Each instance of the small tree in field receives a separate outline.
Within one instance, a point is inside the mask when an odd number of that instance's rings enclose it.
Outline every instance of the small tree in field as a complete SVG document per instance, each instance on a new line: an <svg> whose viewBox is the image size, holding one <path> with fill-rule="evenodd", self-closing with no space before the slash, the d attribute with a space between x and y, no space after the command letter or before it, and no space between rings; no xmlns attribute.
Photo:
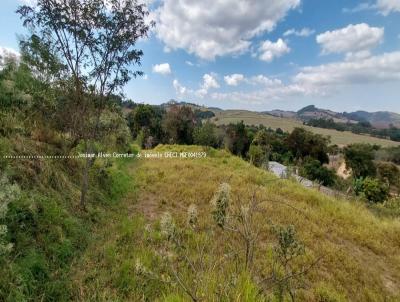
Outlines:
<svg viewBox="0 0 400 302"><path fill-rule="evenodd" d="M76 142L83 141L86 151L91 154L94 150L93 141L100 139L102 135L101 126L101 116L109 103L111 94L118 92L132 77L142 75L142 71L133 71L128 67L132 64L140 65L143 52L134 47L138 39L147 35L150 26L144 21L148 13L145 5L139 3L135 0L70 0L66 1L52 0L38 0L35 6L23 5L17 10L24 24L31 32L30 38L23 42L24 50L37 66L47 66L45 70L50 70L57 64L63 69L62 73L54 71L54 76L58 76L66 95L67 113L69 120L67 129ZM81 194L81 205L84 209L88 185L88 172L93 163L93 159L87 159L83 172Z"/></svg>

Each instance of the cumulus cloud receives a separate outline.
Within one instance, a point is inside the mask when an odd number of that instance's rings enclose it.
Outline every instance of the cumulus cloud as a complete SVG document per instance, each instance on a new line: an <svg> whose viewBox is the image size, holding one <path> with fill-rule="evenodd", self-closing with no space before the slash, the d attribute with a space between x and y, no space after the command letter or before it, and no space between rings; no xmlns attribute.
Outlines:
<svg viewBox="0 0 400 302"><path fill-rule="evenodd" d="M315 66L304 67L286 83L278 79L269 77L264 75L258 75L242 80L255 86L254 90L235 91L227 92L209 91L206 98L218 101L227 101L248 104L264 104L274 100L281 100L293 97L316 96L326 96L331 95L340 91L345 87L375 84L381 84L400 81L400 51L364 58L359 58L352 61L342 61ZM193 96L199 96L193 90Z"/></svg>
<svg viewBox="0 0 400 302"><path fill-rule="evenodd" d="M196 90L195 93L198 96L202 98L206 95L207 95L210 89L216 89L220 87L220 86L214 75L210 74L204 74L203 78L203 82L200 89Z"/></svg>
<svg viewBox="0 0 400 302"><path fill-rule="evenodd" d="M265 0L254 0L250 1L240 0L236 1L194 0L164 0L154 14L157 25L155 29L157 35L170 49L183 49L204 59L211 60L218 56L243 53L249 49L253 37L264 32L269 32L273 30L278 22L284 18L288 11L296 8L302 0L270 0L267 6Z"/></svg>
<svg viewBox="0 0 400 302"><path fill-rule="evenodd" d="M359 60L333 63L317 66L303 68L301 72L294 77L294 82L305 87L312 88L312 90L320 90L321 88L342 85L377 83L400 80L400 52L392 52Z"/></svg>
<svg viewBox="0 0 400 302"><path fill-rule="evenodd" d="M384 34L384 28L372 27L364 23L354 25L351 24L344 28L326 32L318 35L316 38L317 43L321 45L323 54L336 53L345 53L351 56L359 52L366 54L366 52L375 47L382 42Z"/></svg>
<svg viewBox="0 0 400 302"><path fill-rule="evenodd" d="M227 85L232 86L236 86L241 82L245 80L245 78L243 74L234 74L230 75L224 76L224 80Z"/></svg>
<svg viewBox="0 0 400 302"><path fill-rule="evenodd" d="M241 74L234 74L226 76L225 75L224 79L227 85L232 86L236 86L240 83L242 82L253 85L269 86L269 87L282 85L282 81L276 78L271 78L267 76L261 74L254 76L248 78Z"/></svg>
<svg viewBox="0 0 400 302"><path fill-rule="evenodd" d="M290 48L287 46L286 42L281 39L279 39L275 42L273 42L269 40L264 41L261 45L259 49L260 54L259 58L264 61L269 62L273 61L276 58L278 58L290 52Z"/></svg>
<svg viewBox="0 0 400 302"><path fill-rule="evenodd" d="M308 28L302 28L301 30L297 30L293 28L288 30L283 34L286 38L286 36L290 36L292 35L300 37L308 37L314 34L315 32L316 31Z"/></svg>
<svg viewBox="0 0 400 302"><path fill-rule="evenodd" d="M180 82L176 79L174 79L173 82L173 86L175 90L177 95L180 96L182 96L186 94L187 90L187 88L180 84Z"/></svg>
<svg viewBox="0 0 400 302"><path fill-rule="evenodd" d="M171 69L169 63L163 63L161 64L157 64L153 66L152 70L154 73L158 73L164 75L172 74L171 73Z"/></svg>
<svg viewBox="0 0 400 302"><path fill-rule="evenodd" d="M194 89L190 89L184 86L176 79L173 82L173 86L177 95L181 97L184 96L190 96L194 97L203 98L208 94L210 90L219 88L220 86L214 74L204 74L199 88L195 90Z"/></svg>

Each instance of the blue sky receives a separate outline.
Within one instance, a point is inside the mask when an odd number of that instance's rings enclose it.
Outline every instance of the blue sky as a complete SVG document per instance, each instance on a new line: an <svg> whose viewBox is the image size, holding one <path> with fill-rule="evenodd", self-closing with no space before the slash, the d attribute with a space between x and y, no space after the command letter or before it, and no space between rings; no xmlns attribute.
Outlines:
<svg viewBox="0 0 400 302"><path fill-rule="evenodd" d="M400 113L400 0L370 0L364 1L338 0L332 1L312 0L147 0L151 11L151 17L157 24L149 38L140 42L137 46L145 50L141 68L147 76L133 80L125 87L126 96L138 102L157 104L174 99L223 108L259 110L281 109L296 110L310 104L338 111L365 110L369 111L388 110ZM17 35L25 32L15 11L19 4L33 0L2 0L0 14L0 51L18 50Z"/></svg>

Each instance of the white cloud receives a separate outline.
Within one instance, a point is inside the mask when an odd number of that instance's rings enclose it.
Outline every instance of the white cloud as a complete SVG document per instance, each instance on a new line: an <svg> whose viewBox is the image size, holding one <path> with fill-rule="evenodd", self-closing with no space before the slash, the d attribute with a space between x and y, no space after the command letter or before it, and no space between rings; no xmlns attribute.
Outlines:
<svg viewBox="0 0 400 302"><path fill-rule="evenodd" d="M290 48L287 46L286 42L281 39L279 39L275 42L274 42L267 40L262 43L259 49L260 54L259 58L264 61L269 62L273 61L274 59L282 56L290 52Z"/></svg>
<svg viewBox="0 0 400 302"><path fill-rule="evenodd" d="M195 66L195 64L193 62L189 61L185 61L186 64L190 66Z"/></svg>
<svg viewBox="0 0 400 302"><path fill-rule="evenodd" d="M170 48L166 46L164 46L163 51L163 52L168 53L172 52L171 51L171 48Z"/></svg>
<svg viewBox="0 0 400 302"><path fill-rule="evenodd" d="M354 25L351 24L344 28L326 32L318 35L316 38L317 43L321 45L323 54L336 53L343 53L352 54L363 51L367 51L375 47L382 42L384 34L384 28L372 27L364 23Z"/></svg>
<svg viewBox="0 0 400 302"><path fill-rule="evenodd" d="M308 28L302 28L301 30L297 30L293 28L288 30L283 34L286 38L286 36L294 35L300 37L308 37L314 34L315 32L316 31Z"/></svg>
<svg viewBox="0 0 400 302"><path fill-rule="evenodd" d="M182 96L186 94L187 90L187 88L180 84L178 80L176 79L174 79L173 82L173 86L175 90L177 95L180 96Z"/></svg>
<svg viewBox="0 0 400 302"><path fill-rule="evenodd" d="M350 52L346 54L346 61L353 61L365 59L371 56L371 52L368 50L364 50L362 51L354 52Z"/></svg>
<svg viewBox="0 0 400 302"><path fill-rule="evenodd" d="M391 13L400 12L400 1L398 0L378 0L373 4L366 2L364 2L359 4L353 8L345 8L344 7L343 12L348 13L355 13L368 10L378 10L382 15L386 16L390 14Z"/></svg>
<svg viewBox="0 0 400 302"><path fill-rule="evenodd" d="M196 90L190 89L184 86L176 79L173 82L173 86L177 95L181 97L184 96L190 96L199 98L203 98L208 94L210 90L219 88L220 86L214 74L204 74L203 76L203 80L200 86L201 87Z"/></svg>
<svg viewBox="0 0 400 302"><path fill-rule="evenodd" d="M273 79L263 75L259 75L255 76L250 79L250 83L255 84L260 84L266 86L277 86L282 85L282 81L278 79L275 78Z"/></svg>
<svg viewBox="0 0 400 302"><path fill-rule="evenodd" d="M202 87L208 90L208 89L213 88L219 88L220 86L215 77L211 74L205 74L203 77L203 83Z"/></svg>
<svg viewBox="0 0 400 302"><path fill-rule="evenodd" d="M290 97L295 96L303 96L308 94L304 88L299 85L294 84L292 85L281 85L273 87L269 87L248 92L238 91L223 93L216 92L211 94L210 98L217 101L225 101L241 103L246 104L264 104L274 100L279 100Z"/></svg>
<svg viewBox="0 0 400 302"><path fill-rule="evenodd" d="M245 78L243 74L234 74L230 75L224 76L224 80L227 85L232 86L236 86L241 82L245 80Z"/></svg>
<svg viewBox="0 0 400 302"><path fill-rule="evenodd" d="M362 59L362 58L352 61L344 61L316 66L305 67L286 84L280 80L262 75L258 75L244 80L258 87L251 91L213 92L207 95L208 98L216 101L236 102L246 104L264 104L276 100L283 100L293 97L316 96L327 96L342 91L345 87L387 83L392 82L400 82L400 51L370 57Z"/></svg>
<svg viewBox="0 0 400 302"><path fill-rule="evenodd" d="M154 65L152 69L154 73L158 73L164 75L172 74L171 73L171 69L169 63L161 63L163 64L158 64Z"/></svg>
<svg viewBox="0 0 400 302"><path fill-rule="evenodd" d="M251 39L260 33L272 31L278 22L283 19L289 10L294 9L300 4L301 0L271 0L267 2L263 0L242 1L212 0L165 0L155 12L156 32L158 37L171 49L183 49L204 59L211 60L218 56L222 56L230 54L239 54L248 50L251 45Z"/></svg>
<svg viewBox="0 0 400 302"><path fill-rule="evenodd" d="M206 95L207 95L210 89L216 89L220 87L220 86L214 75L210 74L204 74L203 78L203 82L200 89L196 90L195 93L198 96L202 98Z"/></svg>
<svg viewBox="0 0 400 302"><path fill-rule="evenodd" d="M395 12L400 12L400 1L398 0L378 0L376 5L382 14L386 16L387 15L390 13Z"/></svg>
<svg viewBox="0 0 400 302"><path fill-rule="evenodd" d="M305 87L311 88L313 91L345 85L377 83L400 80L400 51L398 52L393 52L354 61L339 62L317 66L303 68L301 72L294 77L294 82Z"/></svg>
<svg viewBox="0 0 400 302"><path fill-rule="evenodd" d="M363 2L365 3L361 3L356 6L352 8L343 8L342 12L343 11L345 13L355 13L367 10L370 10L374 8L375 6L369 3Z"/></svg>

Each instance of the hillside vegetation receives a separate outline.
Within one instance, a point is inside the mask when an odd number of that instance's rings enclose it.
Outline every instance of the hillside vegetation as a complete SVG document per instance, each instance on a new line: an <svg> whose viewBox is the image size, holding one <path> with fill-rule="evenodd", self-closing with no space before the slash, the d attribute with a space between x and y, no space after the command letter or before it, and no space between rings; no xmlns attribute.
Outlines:
<svg viewBox="0 0 400 302"><path fill-rule="evenodd" d="M236 123L242 121L248 125L259 125L261 124L268 128L269 126L273 129L281 128L282 130L290 132L297 127L303 127L309 131L331 137L331 142L340 146L342 146L354 143L367 143L385 146L399 146L400 143L384 139L373 137L366 135L360 135L345 131L343 132L330 129L326 129L307 126L300 121L288 118L282 118L264 114L249 111L239 110L228 110L224 111L218 112L213 120L218 125L226 125L230 123Z"/></svg>
<svg viewBox="0 0 400 302"><path fill-rule="evenodd" d="M400 260L398 252L400 245L400 224L398 220L379 218L375 216L361 203L330 198L312 190L305 189L295 182L277 179L269 173L223 151L207 149L208 157L200 159L163 158L153 159L142 159L126 167L133 178L131 186L134 190L122 202L119 207L105 216L104 227L98 227L92 235L97 239L74 265L73 281L76 301L237 301L285 301L290 298L284 290L283 300L279 299L279 288L269 286L266 280L272 270L277 243L275 230L277 226L293 225L298 239L305 246L305 254L295 258L291 268L308 268L301 279L295 279L289 284L295 291L297 301L398 301L400 297ZM240 237L213 224L211 200L222 183L228 183L232 190L230 207L247 206L254 195L260 203L260 215L255 215L252 226L259 232L254 248L253 265L246 268L243 242ZM170 151L203 152L203 148L194 146L160 145L150 152L162 152ZM175 231L180 235L179 247L164 237L174 238Z"/></svg>

